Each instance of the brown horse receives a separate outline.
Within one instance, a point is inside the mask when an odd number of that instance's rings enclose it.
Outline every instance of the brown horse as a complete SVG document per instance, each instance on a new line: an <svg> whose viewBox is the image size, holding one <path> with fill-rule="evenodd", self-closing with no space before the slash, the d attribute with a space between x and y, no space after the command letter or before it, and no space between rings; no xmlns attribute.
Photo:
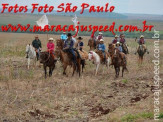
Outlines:
<svg viewBox="0 0 163 122"><path fill-rule="evenodd" d="M57 38L56 43L57 48L61 50L62 48L63 50L64 45L64 41L60 39L58 39Z"/></svg>
<svg viewBox="0 0 163 122"><path fill-rule="evenodd" d="M53 55L53 54L50 53L50 51L48 52L41 52L40 54L40 58L39 56L40 60L40 63L42 63L44 68L45 76L46 79L47 75L47 67L49 67L49 77L53 76L52 75L52 73L55 67L55 65L57 61L57 59L56 61Z"/></svg>
<svg viewBox="0 0 163 122"><path fill-rule="evenodd" d="M139 56L139 64L142 64L144 56L144 55L146 52L145 47L144 49L143 45L139 45L137 52Z"/></svg>
<svg viewBox="0 0 163 122"><path fill-rule="evenodd" d="M94 39L90 38L88 41L88 45L90 48L90 50L92 50L96 49L99 43L100 42L96 40L95 42ZM95 45L95 43L96 43L96 44Z"/></svg>
<svg viewBox="0 0 163 122"><path fill-rule="evenodd" d="M111 44L113 43L109 44L108 49L108 54L111 58L112 59L114 53L115 45L116 44ZM112 60L111 63L110 65L112 65Z"/></svg>
<svg viewBox="0 0 163 122"><path fill-rule="evenodd" d="M77 64L75 65L72 60L72 54L68 53L70 52L65 52L62 50L58 49L55 51L58 58L60 58L61 63L62 61L63 68L64 72L63 70L63 75L66 75L66 72L67 66L72 66L73 67L73 71L72 76L73 76L76 70L77 67L77 72L79 73L79 77L80 77L81 67L80 68L81 63L81 59L79 55L75 52L77 59L76 57Z"/></svg>
<svg viewBox="0 0 163 122"><path fill-rule="evenodd" d="M127 62L126 55L118 50L116 47L114 50L114 52L112 56L112 65L114 65L115 70L116 74L115 76L117 79L118 75L119 77L120 67L122 67L122 78L123 76L124 70L128 71L127 67L125 66L127 66Z"/></svg>

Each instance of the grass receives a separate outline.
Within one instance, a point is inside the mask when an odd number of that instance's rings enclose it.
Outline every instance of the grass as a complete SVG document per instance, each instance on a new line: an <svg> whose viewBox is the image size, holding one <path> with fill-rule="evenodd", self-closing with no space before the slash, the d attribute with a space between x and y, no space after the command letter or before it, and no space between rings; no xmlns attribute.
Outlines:
<svg viewBox="0 0 163 122"><path fill-rule="evenodd" d="M128 80L127 79L123 79L122 82L124 83L128 83Z"/></svg>
<svg viewBox="0 0 163 122"><path fill-rule="evenodd" d="M30 116L27 111L33 111L36 107L36 109L40 109L46 113L50 113L55 115L59 118L46 118L45 121L53 121L57 119L63 121L75 118L81 118L81 121L85 119L101 121L113 120L110 115L116 108L125 108L127 113L128 107L132 104L128 101L135 95L140 94L147 94L152 95L150 88L142 88L142 84L139 83L144 80L144 86L148 85L152 85L153 81L151 79L153 75L153 64L151 61L153 58L153 53L148 54L150 55L145 55L144 64L142 67L138 67L137 62L137 56L134 55L135 47L136 43L135 43L133 38L127 38L127 42L130 48L130 53L128 56L128 66L129 73L124 72L124 78L120 77L115 80L115 73L114 68L110 67L108 74L105 69L104 75L102 72L103 70L101 65L98 75L95 77L94 75L95 65L88 61L85 69L80 78L76 73L74 77L71 77L72 69L68 66L67 72L68 76L63 76L62 73L61 63L57 62L56 68L51 78L44 79L44 74L43 67L35 67L37 68L32 67L28 70L26 66L27 64L25 57L25 45L31 43L35 35L36 34L6 33L0 33L0 63L0 102L1 100L0 109L0 121L5 119L13 121L19 121L15 119L16 116L20 120L39 121L34 117ZM102 115L96 118L93 118L89 115L92 113L90 110L98 105L98 103L102 105L103 109L111 108L113 111L106 115ZM149 112L143 114L142 112L147 107L141 108L135 113L142 113L137 115L132 114L127 116L128 117L123 117L123 120L130 120L132 121L139 120L139 118L148 119L152 120L151 115ZM39 34L39 38L41 39L43 48L42 50L45 51L47 42L46 34ZM89 51L89 47L86 45L89 37L83 35L83 40L85 45L83 50ZM153 101L150 105L145 98L140 101L142 105L153 106ZM153 47L153 40L149 39L148 48L152 53ZM112 39L111 37L105 37L105 44L107 49L108 43L110 43ZM56 39L59 38L59 35L49 34L49 37L52 37ZM118 116L119 112L114 118L121 118L124 114L124 113ZM133 111L139 107L133 106ZM162 48L162 41L160 41L160 48ZM98 110L95 110L95 115L98 114ZM119 83L125 83L125 85L119 85ZM134 89L135 87L135 83L138 89ZM153 98L149 98L148 102L149 101ZM153 110L149 107L150 111ZM66 112L63 110L67 110Z"/></svg>
<svg viewBox="0 0 163 122"><path fill-rule="evenodd" d="M153 113L151 112L144 112L146 113L133 114L129 114L124 116L121 120L123 122L134 122L139 119L141 118L146 119L152 119L153 117Z"/></svg>

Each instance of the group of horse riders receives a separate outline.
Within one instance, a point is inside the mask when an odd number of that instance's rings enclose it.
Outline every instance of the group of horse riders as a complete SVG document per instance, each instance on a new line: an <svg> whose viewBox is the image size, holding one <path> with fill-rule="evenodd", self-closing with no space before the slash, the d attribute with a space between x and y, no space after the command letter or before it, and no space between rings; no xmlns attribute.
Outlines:
<svg viewBox="0 0 163 122"><path fill-rule="evenodd" d="M63 51L68 52L72 54L72 60L75 65L76 63L76 57L75 53L76 51L78 55L79 53L78 51L82 52L79 54L86 54L86 53L83 49L84 44L82 40L84 39L82 37L78 37L77 40L77 41L73 38L71 33L66 34L66 32L62 32L64 33L60 36L60 38L64 43ZM91 38L94 39L94 44L96 44L97 39L99 42L99 44L95 46L97 49L97 50L102 52L104 59L105 62L106 58L106 51L105 53L106 48L104 42L104 38L102 33L100 31L99 34L96 38L95 35L91 35ZM112 43L116 49L117 48L120 52L124 52L123 45L126 45L126 41L125 36L124 34L120 34L120 36L115 35L115 37L112 41ZM36 35L34 41L33 39L32 45L35 49L37 56L38 57L39 57L39 52L41 51L42 47L41 42L38 36L39 35ZM55 46L53 38L49 38L47 45L47 51L49 51L55 59L54 52ZM139 40L136 42L140 45L142 45L145 50L149 53L146 48L145 43L144 37L145 36L141 35ZM128 48L125 49L127 50L126 52L128 53ZM135 55L137 52L136 50ZM38 58L36 59L38 60Z"/></svg>

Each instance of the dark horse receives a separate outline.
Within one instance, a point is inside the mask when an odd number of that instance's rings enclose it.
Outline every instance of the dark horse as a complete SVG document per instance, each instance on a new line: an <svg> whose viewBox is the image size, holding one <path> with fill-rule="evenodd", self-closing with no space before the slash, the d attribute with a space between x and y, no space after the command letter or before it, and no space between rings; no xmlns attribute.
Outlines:
<svg viewBox="0 0 163 122"><path fill-rule="evenodd" d="M96 40L95 42L94 39L90 38L88 41L88 45L90 48L90 50L92 50L96 49L99 43L100 42Z"/></svg>
<svg viewBox="0 0 163 122"><path fill-rule="evenodd" d="M62 50L57 49L56 52L57 57L61 59L60 60L62 63L63 68L64 72L63 70L63 75L66 75L66 72L67 66L72 66L73 67L73 71L72 76L73 76L76 70L77 67L77 72L79 73L79 77L80 77L81 67L80 68L81 63L81 59L79 55L77 55L79 54L75 52L77 59L76 57L77 64L75 65L72 60L72 54L68 52L65 52Z"/></svg>
<svg viewBox="0 0 163 122"><path fill-rule="evenodd" d="M124 43L122 43L122 49L124 54L129 54L128 48L126 44Z"/></svg>
<svg viewBox="0 0 163 122"><path fill-rule="evenodd" d="M112 65L114 66L116 74L115 76L117 79L118 75L119 77L120 67L122 67L122 78L123 76L124 70L128 71L127 66L126 68L127 64L127 60L125 54L120 52L116 47L114 50L114 52L112 56Z"/></svg>
<svg viewBox="0 0 163 122"><path fill-rule="evenodd" d="M139 56L139 63L142 64L144 55L146 52L146 51L143 46L144 45L139 45L137 52Z"/></svg>
<svg viewBox="0 0 163 122"><path fill-rule="evenodd" d="M52 54L49 52L41 52L40 55L40 63L42 63L44 68L45 74L45 79L47 76L47 67L49 67L49 77L53 76L52 75L52 73L55 67L55 65L57 61L58 60L54 60L53 54Z"/></svg>

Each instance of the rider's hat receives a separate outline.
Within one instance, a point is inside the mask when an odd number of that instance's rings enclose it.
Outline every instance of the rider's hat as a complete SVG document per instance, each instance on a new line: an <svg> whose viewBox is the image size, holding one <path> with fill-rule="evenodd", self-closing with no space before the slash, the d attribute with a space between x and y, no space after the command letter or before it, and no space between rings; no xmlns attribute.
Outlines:
<svg viewBox="0 0 163 122"><path fill-rule="evenodd" d="M76 38L79 40L80 40L84 39L81 37Z"/></svg>
<svg viewBox="0 0 163 122"><path fill-rule="evenodd" d="M100 42L104 42L104 40L102 39L100 39Z"/></svg>
<svg viewBox="0 0 163 122"><path fill-rule="evenodd" d="M68 37L73 35L70 33L67 34Z"/></svg>
<svg viewBox="0 0 163 122"><path fill-rule="evenodd" d="M53 38L49 38L49 42L50 40L54 41L54 39Z"/></svg>
<svg viewBox="0 0 163 122"><path fill-rule="evenodd" d="M99 35L102 35L104 33L100 32L99 31Z"/></svg>
<svg viewBox="0 0 163 122"><path fill-rule="evenodd" d="M65 30L63 33L66 34Z"/></svg>
<svg viewBox="0 0 163 122"><path fill-rule="evenodd" d="M120 42L117 42L116 45L120 45Z"/></svg>
<svg viewBox="0 0 163 122"><path fill-rule="evenodd" d="M118 38L118 35L115 35L115 38Z"/></svg>
<svg viewBox="0 0 163 122"><path fill-rule="evenodd" d="M144 38L143 34L142 36L141 34L140 38Z"/></svg>

